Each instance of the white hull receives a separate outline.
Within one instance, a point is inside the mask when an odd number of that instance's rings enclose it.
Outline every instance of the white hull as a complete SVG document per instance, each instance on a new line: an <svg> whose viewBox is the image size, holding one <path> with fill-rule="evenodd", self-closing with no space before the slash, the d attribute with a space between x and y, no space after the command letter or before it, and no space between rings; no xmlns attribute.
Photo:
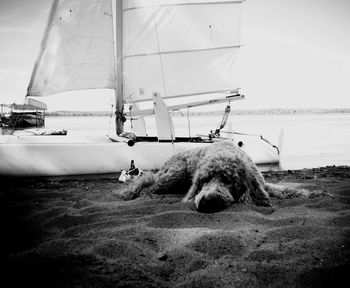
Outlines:
<svg viewBox="0 0 350 288"><path fill-rule="evenodd" d="M175 143L145 142L137 142L134 146L130 147L124 142L112 142L106 136L96 137L53 136L0 136L0 176L13 176L17 177L26 176L57 176L91 174L110 173L114 173L129 169L131 160L134 160L137 167L143 170L148 170L159 169L165 160L175 152L210 145L209 143L199 143L179 142ZM242 140L245 146L242 147L257 165L272 164L279 164L279 154L276 148L257 137L250 137L240 136L237 142Z"/></svg>

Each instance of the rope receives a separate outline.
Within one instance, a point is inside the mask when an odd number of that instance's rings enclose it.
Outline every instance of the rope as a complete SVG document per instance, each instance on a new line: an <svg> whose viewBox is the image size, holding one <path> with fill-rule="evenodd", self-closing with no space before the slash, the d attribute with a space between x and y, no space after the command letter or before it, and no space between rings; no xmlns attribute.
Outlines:
<svg viewBox="0 0 350 288"><path fill-rule="evenodd" d="M132 112L133 106L131 105L129 105L129 109L130 121L130 127L132 131L133 129L133 119Z"/></svg>
<svg viewBox="0 0 350 288"><path fill-rule="evenodd" d="M216 129L220 131L223 127L224 128L227 122L231 109L230 105L231 99L225 109L224 114L218 129Z"/></svg>
<svg viewBox="0 0 350 288"><path fill-rule="evenodd" d="M222 128L224 128L227 122L231 109L230 105L231 99L225 109L224 114L220 123L217 129L215 129L214 133L213 130L210 130L210 132L209 137L212 138L220 137L220 133ZM226 133L225 131L224 133Z"/></svg>
<svg viewBox="0 0 350 288"><path fill-rule="evenodd" d="M239 132L226 132L222 131L225 133L229 133L238 135L249 136L260 137L260 139L271 145L273 147L277 149L278 153L279 155L280 153L280 151L278 147L274 145L266 139L261 135L255 134L251 134Z"/></svg>

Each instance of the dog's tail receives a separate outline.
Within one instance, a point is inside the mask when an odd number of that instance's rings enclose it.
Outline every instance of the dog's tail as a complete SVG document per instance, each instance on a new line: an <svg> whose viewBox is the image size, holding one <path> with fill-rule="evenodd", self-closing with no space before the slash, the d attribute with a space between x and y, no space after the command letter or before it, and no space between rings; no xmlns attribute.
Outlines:
<svg viewBox="0 0 350 288"><path fill-rule="evenodd" d="M139 197L142 190L154 184L156 179L154 174L150 172L146 172L140 177L134 180L130 181L125 188L123 188L115 194L124 200L131 200L136 198Z"/></svg>

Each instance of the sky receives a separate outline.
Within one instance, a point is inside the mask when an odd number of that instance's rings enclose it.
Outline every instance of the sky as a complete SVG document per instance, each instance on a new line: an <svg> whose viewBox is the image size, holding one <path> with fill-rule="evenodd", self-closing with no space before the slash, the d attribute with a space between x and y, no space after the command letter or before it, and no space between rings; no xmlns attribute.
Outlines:
<svg viewBox="0 0 350 288"><path fill-rule="evenodd" d="M350 0L246 0L243 6L242 27L242 46L237 60L240 70L240 83L246 100L233 103L235 109L298 108L350 108ZM41 40L52 1L48 0L0 0L0 103L23 103L33 66L38 54ZM82 91L41 98L48 104L50 110L109 110L113 101L113 91L100 90L97 92Z"/></svg>

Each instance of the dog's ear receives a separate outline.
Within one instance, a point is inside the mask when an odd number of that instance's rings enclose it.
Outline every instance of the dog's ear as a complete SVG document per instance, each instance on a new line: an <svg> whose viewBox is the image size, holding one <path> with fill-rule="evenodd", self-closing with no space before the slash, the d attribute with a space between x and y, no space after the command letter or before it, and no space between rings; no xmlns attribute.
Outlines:
<svg viewBox="0 0 350 288"><path fill-rule="evenodd" d="M194 201L195 196L196 196L201 189L202 187L203 181L199 176L198 170L194 176L194 178L191 186L186 195L183 199L182 202L188 203L189 202Z"/></svg>
<svg viewBox="0 0 350 288"><path fill-rule="evenodd" d="M247 177L247 174L245 170L242 170L234 174L235 175L232 189L231 193L235 200L239 199L242 195L246 194L250 189L250 185L251 185L250 181Z"/></svg>

